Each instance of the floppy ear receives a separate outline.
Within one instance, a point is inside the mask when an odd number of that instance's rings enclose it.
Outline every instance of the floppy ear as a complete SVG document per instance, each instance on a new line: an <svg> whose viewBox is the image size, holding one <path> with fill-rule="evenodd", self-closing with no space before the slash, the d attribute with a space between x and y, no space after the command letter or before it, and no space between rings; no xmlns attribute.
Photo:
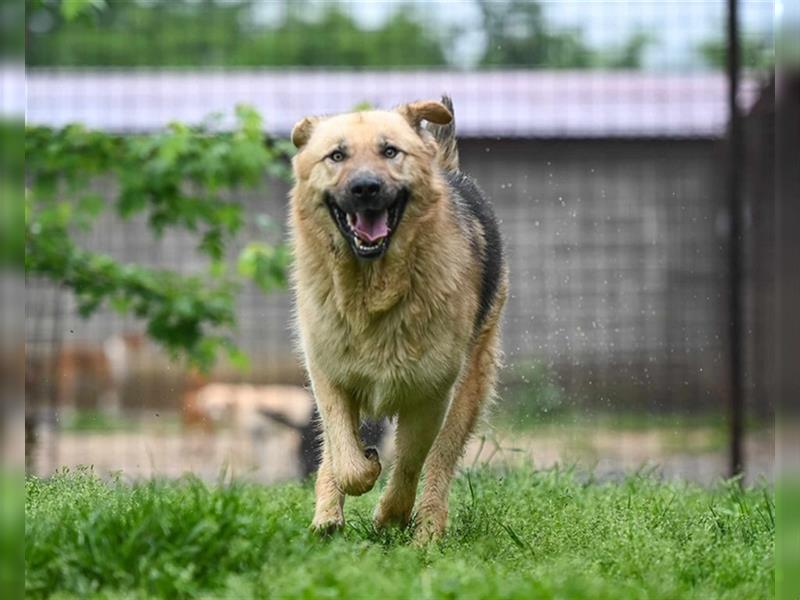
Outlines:
<svg viewBox="0 0 800 600"><path fill-rule="evenodd" d="M295 147L299 149L303 147L307 143L313 132L314 127L320 121L319 117L305 117L294 125L291 134L291 140Z"/></svg>
<svg viewBox="0 0 800 600"><path fill-rule="evenodd" d="M442 103L435 101L418 101L401 106L397 109L400 114L404 116L411 126L415 129L419 129L423 120L439 125L445 125L451 122L453 118L452 114Z"/></svg>

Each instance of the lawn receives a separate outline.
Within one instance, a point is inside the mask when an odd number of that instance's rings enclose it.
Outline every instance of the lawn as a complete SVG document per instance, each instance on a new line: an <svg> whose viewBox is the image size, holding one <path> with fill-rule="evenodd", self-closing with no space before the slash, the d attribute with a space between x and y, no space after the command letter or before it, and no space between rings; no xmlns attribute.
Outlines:
<svg viewBox="0 0 800 600"><path fill-rule="evenodd" d="M242 482L209 486L194 479L133 484L98 479L89 471L63 472L47 480L29 479L26 486L26 585L28 597L89 598L193 597L214 598L416 598L562 598L591 599L662 598L666 599L769 598L773 596L774 504L772 489L758 487L743 489L735 482L721 483L713 489L682 483L667 483L642 472L617 482L598 482L567 469L498 471L483 469L462 473L454 485L449 533L441 542L422 549L412 546L408 531L376 532L369 519L378 491L347 501L347 530L329 539L319 539L307 531L313 503L313 487L295 484L267 487Z"/></svg>

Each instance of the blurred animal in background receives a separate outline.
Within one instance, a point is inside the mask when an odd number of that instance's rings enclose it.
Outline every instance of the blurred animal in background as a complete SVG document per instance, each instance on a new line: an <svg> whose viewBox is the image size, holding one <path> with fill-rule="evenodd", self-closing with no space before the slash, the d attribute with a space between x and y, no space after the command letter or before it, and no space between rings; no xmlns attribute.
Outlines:
<svg viewBox="0 0 800 600"><path fill-rule="evenodd" d="M214 432L214 424L210 414L198 405L198 392L208 385L207 378L197 371L190 371L184 381L184 387L181 399L181 420L183 425L184 431L191 432L199 431L205 434L210 434Z"/></svg>
<svg viewBox="0 0 800 600"><path fill-rule="evenodd" d="M57 354L55 361L55 384L57 401L60 407L70 409L92 408L118 415L122 409L122 394L124 385L134 372L137 360L141 358L147 344L145 335L139 332L124 332L112 336L105 340L102 345L77 344L64 346Z"/></svg>
<svg viewBox="0 0 800 600"><path fill-rule="evenodd" d="M257 385L234 383L210 383L198 386L201 375L190 378L183 397L182 418L185 427L209 433L226 426L232 429L235 435L244 435L252 445L251 452L255 455L269 433L275 431L274 426L284 427L297 434L296 458L300 475L305 478L315 472L319 464L319 418L313 397L309 391L302 387L289 385ZM362 436L368 445L380 445L386 427L383 422L369 422L362 425Z"/></svg>

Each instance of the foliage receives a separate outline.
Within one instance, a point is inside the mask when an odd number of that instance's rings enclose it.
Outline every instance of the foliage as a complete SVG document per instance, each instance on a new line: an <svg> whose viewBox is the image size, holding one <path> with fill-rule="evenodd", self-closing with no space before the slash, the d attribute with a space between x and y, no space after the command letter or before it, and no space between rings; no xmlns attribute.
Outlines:
<svg viewBox="0 0 800 600"><path fill-rule="evenodd" d="M24 570L24 561L20 554L20 549L24 543L24 505L23 486L24 482L22 473L10 467L5 463L0 469L0 554L4 559L0 564L0 590L6 598L15 599L24 597L24 583L22 574ZM5 448L10 448L6 443Z"/></svg>
<svg viewBox="0 0 800 600"><path fill-rule="evenodd" d="M444 65L446 61L441 40L405 9L399 9L377 29L362 28L340 5L325 3L323 12L316 14L298 3L283 3L283 18L274 24L257 22L255 8L258 3L251 0L224 1L220 0L154 0L150 2L108 2L102 11L88 10L68 15L56 5L35 0L28 0L27 31L27 59L29 65L92 66L275 66L296 65L319 66L375 66ZM80 4L95 4L97 0L72 0Z"/></svg>
<svg viewBox="0 0 800 600"><path fill-rule="evenodd" d="M78 66L325 66L382 68L448 65L448 51L466 30L430 22L411 6L401 6L376 27L365 27L356 20L345 2L306 3L286 0L269 4L275 13L273 20L265 20L256 0L151 0L147 2L106 2L102 0L64 0L60 3L27 0L27 60L29 65ZM580 30L554 30L547 21L541 3L531 0L512 0L505 2L477 0L488 45L479 62L483 65L546 68L639 68L651 38L640 31L614 48L597 50L588 46Z"/></svg>
<svg viewBox="0 0 800 600"><path fill-rule="evenodd" d="M765 487L742 488L735 480L709 489L686 483L668 483L646 474L631 475L619 482L597 482L558 467L552 470L468 471L456 480L451 505L451 527L443 541L423 550L412 547L409 531L374 531L369 516L379 491L346 501L347 530L329 540L318 540L306 530L313 506L312 486L286 485L271 487L242 483L208 486L191 477L177 482L154 481L133 484L100 481L89 472L62 472L49 480L29 479L26 488L26 592L31 599L57 593L60 598L187 597L251 598L484 598L661 599L770 598L773 592L775 513L773 493Z"/></svg>
<svg viewBox="0 0 800 600"><path fill-rule="evenodd" d="M501 66L520 66L540 68L591 68L595 67L625 69L641 67L644 51L653 41L652 37L640 32L635 33L619 47L598 51L588 46L580 30L554 30L547 22L541 3L527 0L510 0L506 2L497 2L490 0L478 0L483 22L483 27L488 39L486 49L480 61L482 65Z"/></svg>
<svg viewBox="0 0 800 600"><path fill-rule="evenodd" d="M563 416L574 408L572 399L558 380L557 374L539 362L530 364L516 364L509 367L506 376L506 383L501 391L502 400L495 407L496 415L504 424L513 429L530 429Z"/></svg>
<svg viewBox="0 0 800 600"><path fill-rule="evenodd" d="M27 196L26 269L29 274L45 277L74 292L81 316L90 316L104 304L146 320L149 334L174 354L184 352L200 367L209 367L220 349L226 349L232 359L241 363L244 359L228 335L235 322L233 304L242 279L228 268L226 250L243 224L242 206L229 198L235 189L260 185L266 172L274 176L287 176L287 142L265 143L259 114L247 107L237 108L238 126L232 131L214 130L213 123L195 127L172 123L166 131L148 135L115 135L70 125L61 129L29 127L25 139L28 185ZM184 230L198 237L198 254L206 257L209 267L206 274L179 275L172 271L131 264L81 248L75 238L92 228L107 207L106 197L95 190L100 179L105 189L116 190L113 207L124 220L143 214L155 236L161 236L168 227ZM284 286L289 257L287 249L260 243L245 248L239 260L239 273L251 277L265 292Z"/></svg>
<svg viewBox="0 0 800 600"><path fill-rule="evenodd" d="M93 9L98 10L102 9L106 7L106 0L62 0L61 7L61 12L67 21L71 21Z"/></svg>
<svg viewBox="0 0 800 600"><path fill-rule="evenodd" d="M276 29L264 32L253 40L250 57L242 58L242 64L255 65L265 64L279 66L352 66L367 67L440 66L446 64L441 42L408 11L398 9L385 23L375 30L361 28L345 11L334 4L327 7L320 18L312 20L290 13L289 17Z"/></svg>
<svg viewBox="0 0 800 600"><path fill-rule="evenodd" d="M605 52L600 56L599 65L613 69L641 69L645 51L655 42L655 37L642 31L633 33L621 46Z"/></svg>
<svg viewBox="0 0 800 600"><path fill-rule="evenodd" d="M25 19L25 6L20 2L13 0L0 0L0 55L7 64L10 59L21 64L24 57L24 51L25 31L24 27Z"/></svg>
<svg viewBox="0 0 800 600"><path fill-rule="evenodd" d="M749 37L743 36L740 40L740 59L742 67L761 70L771 70L775 63L775 54L773 46L768 40L756 37ZM714 38L704 41L698 48L698 52L707 66L719 69L726 69L727 59L727 40L723 38Z"/></svg>
<svg viewBox="0 0 800 600"><path fill-rule="evenodd" d="M15 270L20 270L24 259L24 223L23 179L24 161L23 148L24 129L22 123L9 120L0 120L0 268L10 267Z"/></svg>
<svg viewBox="0 0 800 600"><path fill-rule="evenodd" d="M484 30L488 38L486 50L481 60L482 65L548 66L557 68L576 67L589 67L591 62L591 51L583 41L579 31L551 32L547 25L541 4L524 0L511 0L507 2L493 2L489 0L479 0Z"/></svg>

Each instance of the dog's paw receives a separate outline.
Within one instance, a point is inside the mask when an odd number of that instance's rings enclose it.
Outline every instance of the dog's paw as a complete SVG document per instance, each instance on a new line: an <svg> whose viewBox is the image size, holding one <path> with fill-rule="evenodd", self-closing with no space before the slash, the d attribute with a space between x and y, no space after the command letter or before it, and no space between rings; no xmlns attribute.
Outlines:
<svg viewBox="0 0 800 600"><path fill-rule="evenodd" d="M379 529L389 526L394 525L404 528L411 522L411 508L406 506L401 506L394 504L386 504L382 501L375 510L373 517L374 526Z"/></svg>
<svg viewBox="0 0 800 600"><path fill-rule="evenodd" d="M344 528L344 520L343 516L337 516L335 517L330 517L314 518L309 528L314 533L322 537L328 537L341 530Z"/></svg>
<svg viewBox="0 0 800 600"><path fill-rule="evenodd" d="M426 507L420 509L416 517L417 526L414 535L414 544L418 546L424 546L442 537L446 529L448 512L446 508L435 507L437 508Z"/></svg>
<svg viewBox="0 0 800 600"><path fill-rule="evenodd" d="M392 525L396 525L401 527L405 527L410 523L414 500L414 494L398 494L389 487L380 500L373 515L373 522L376 528L381 528Z"/></svg>
<svg viewBox="0 0 800 600"><path fill-rule="evenodd" d="M381 472L382 467L378 455L377 450L373 448L369 448L364 451L364 456L355 461L340 466L334 476L337 486L342 493L352 496L359 496L371 490L374 486Z"/></svg>

